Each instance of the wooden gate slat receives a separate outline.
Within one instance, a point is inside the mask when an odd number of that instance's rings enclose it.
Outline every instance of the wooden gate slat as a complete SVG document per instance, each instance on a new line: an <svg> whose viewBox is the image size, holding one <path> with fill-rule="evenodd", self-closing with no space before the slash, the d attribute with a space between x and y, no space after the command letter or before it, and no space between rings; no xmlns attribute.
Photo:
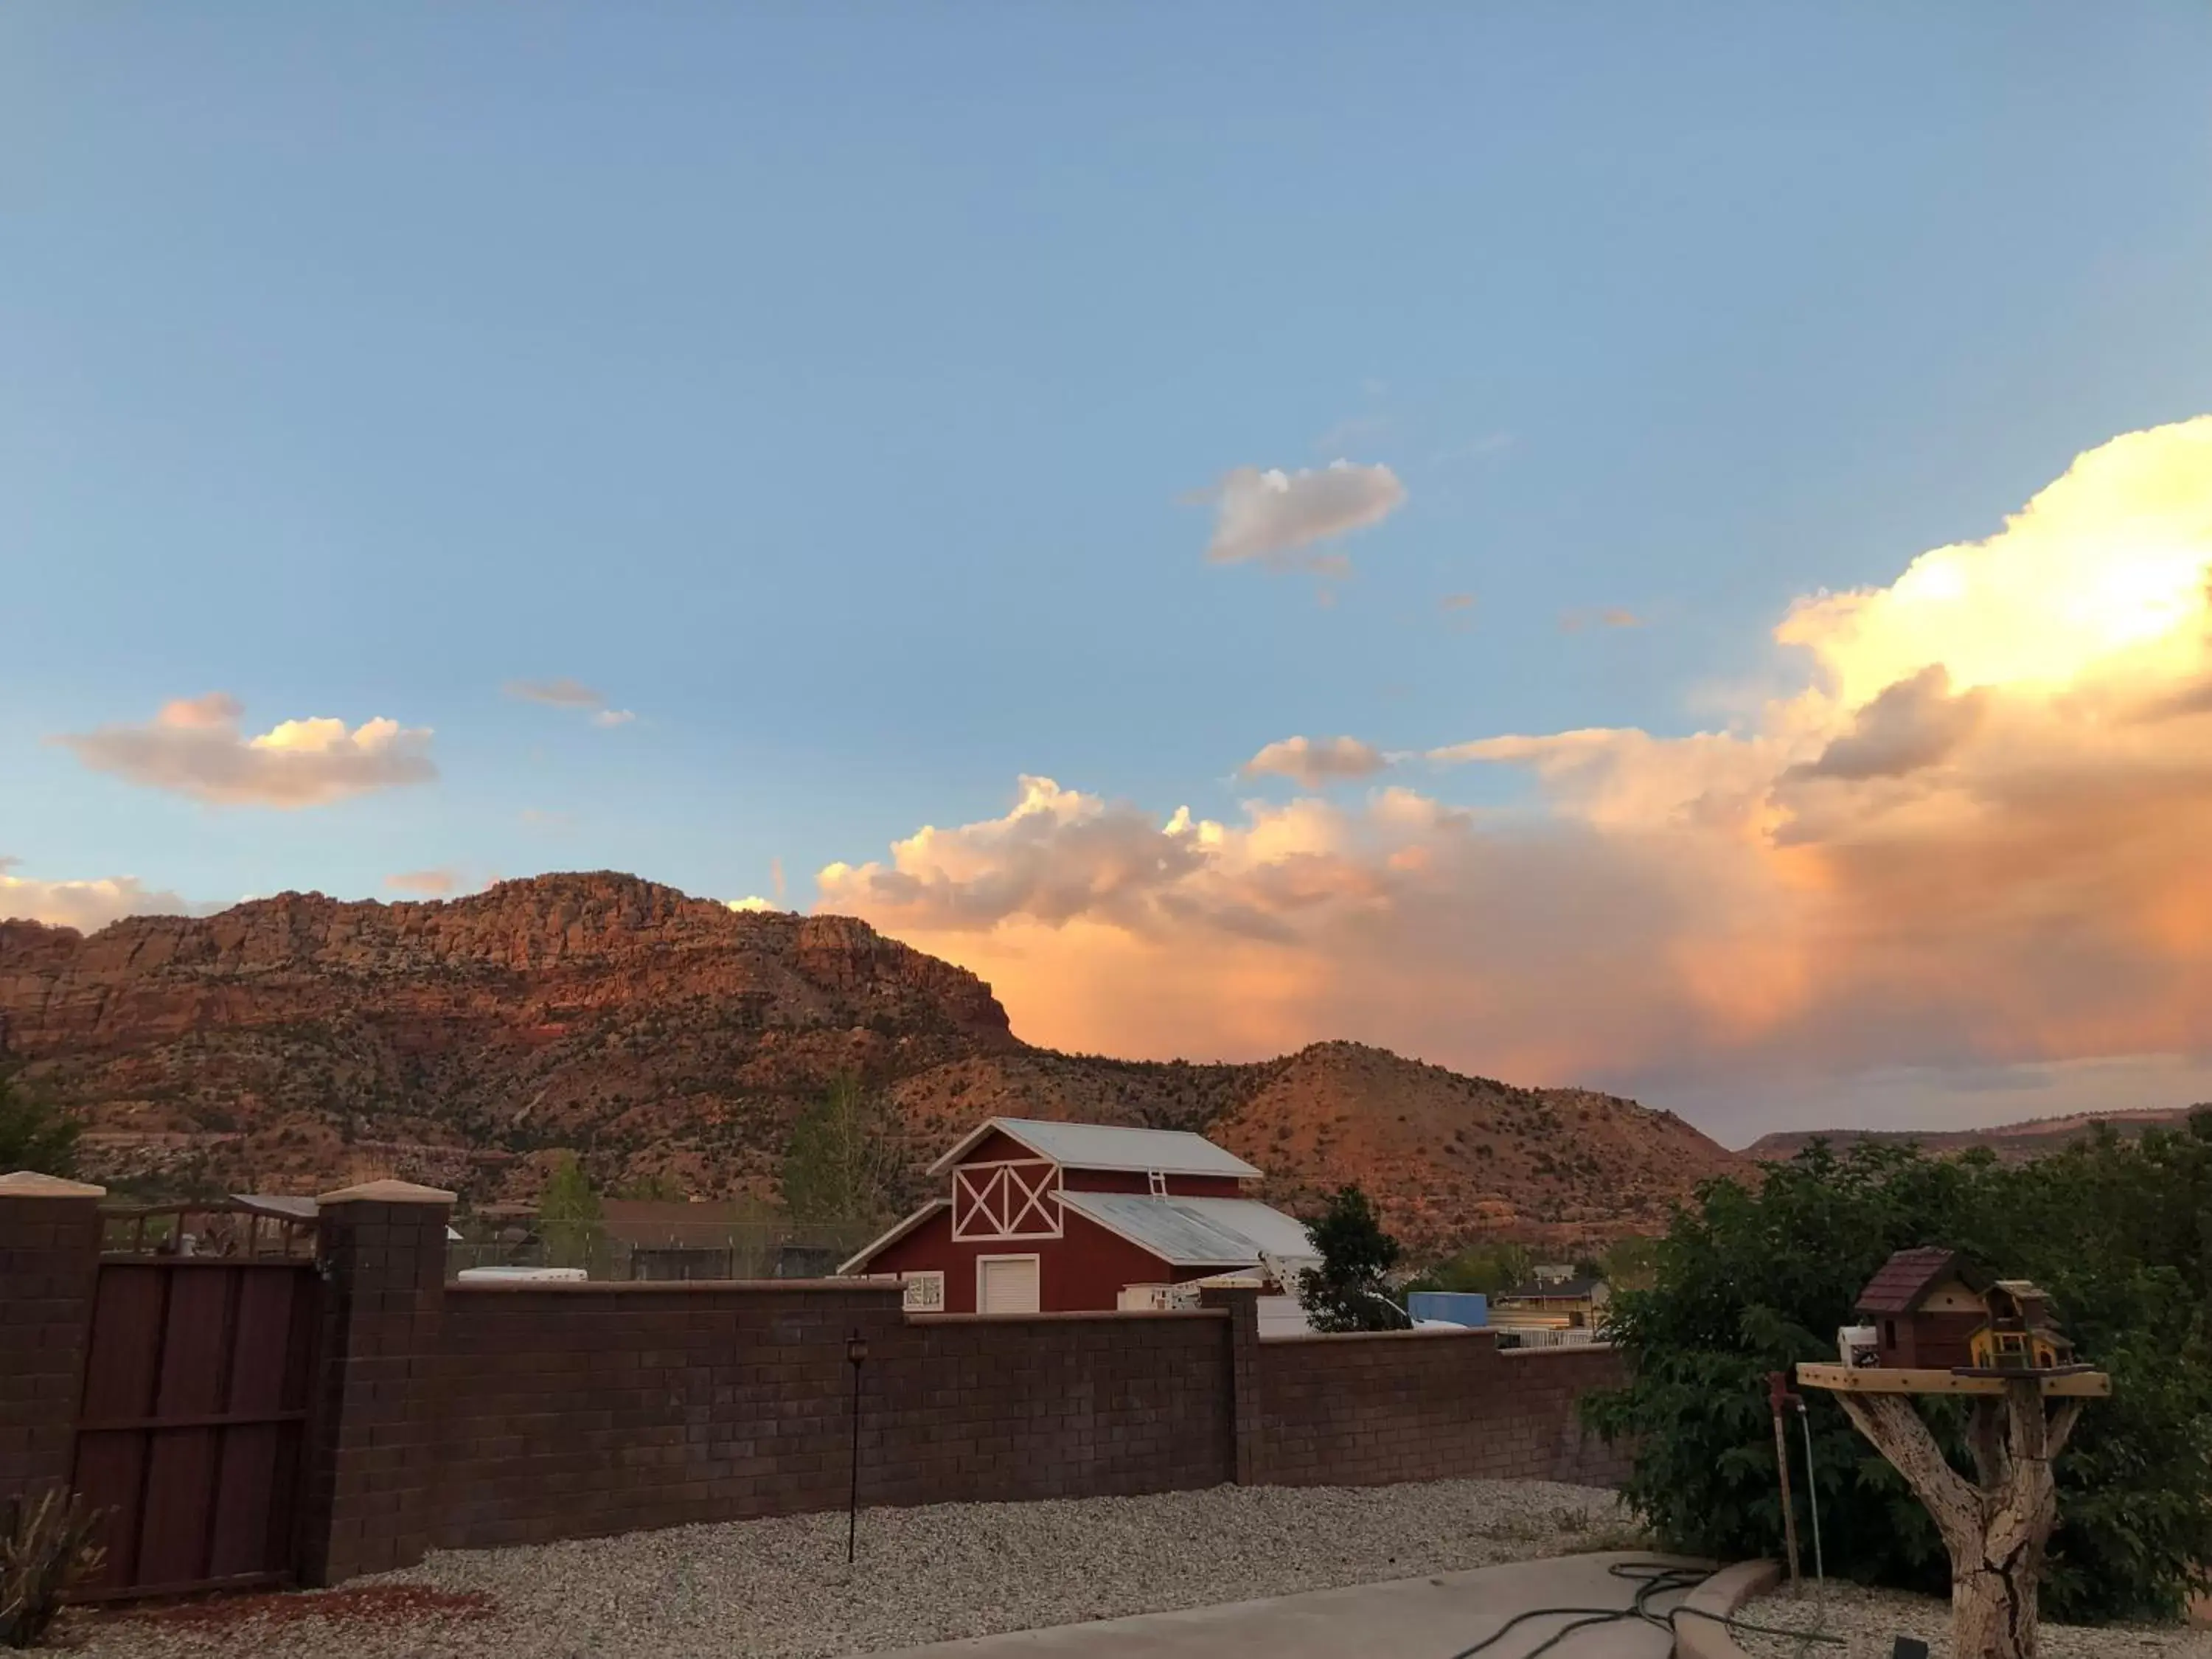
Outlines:
<svg viewBox="0 0 2212 1659"><path fill-rule="evenodd" d="M283 1411L294 1402L286 1400L293 1309L296 1298L294 1276L258 1273L241 1276L238 1285L238 1301L228 1412L234 1415Z"/></svg>
<svg viewBox="0 0 2212 1659"><path fill-rule="evenodd" d="M154 1416L204 1416L224 1411L222 1392L228 1336L225 1315L235 1275L222 1273L172 1274L166 1340L163 1348L161 1377L153 1407Z"/></svg>
<svg viewBox="0 0 2212 1659"><path fill-rule="evenodd" d="M156 1391L166 1279L160 1267L103 1263L97 1278L90 1354L82 1401L83 1415L94 1420L138 1418L152 1413Z"/></svg>
<svg viewBox="0 0 2212 1659"><path fill-rule="evenodd" d="M220 1579L270 1570L270 1513L283 1425L268 1424L221 1430L215 1501L210 1521L207 1577Z"/></svg>
<svg viewBox="0 0 2212 1659"><path fill-rule="evenodd" d="M143 1433L82 1433L77 1440L73 1484L90 1509L109 1512L100 1536L107 1552L100 1573L84 1588L93 1590L118 1589L136 1582L136 1543L139 1532L139 1503L148 1439Z"/></svg>
<svg viewBox="0 0 2212 1659"><path fill-rule="evenodd" d="M224 1430L187 1429L151 1431L136 1582L146 1584L192 1583L205 1578L207 1503L216 1468L216 1438Z"/></svg>

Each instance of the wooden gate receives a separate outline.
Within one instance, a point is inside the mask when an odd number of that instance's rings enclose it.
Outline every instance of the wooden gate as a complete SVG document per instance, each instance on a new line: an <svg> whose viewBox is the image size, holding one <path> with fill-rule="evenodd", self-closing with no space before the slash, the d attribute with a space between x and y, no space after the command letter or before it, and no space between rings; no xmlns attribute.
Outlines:
<svg viewBox="0 0 2212 1659"><path fill-rule="evenodd" d="M311 1392L318 1280L312 1261L178 1257L102 1261L76 1443L74 1485L91 1505L107 1510L106 1569L82 1593L98 1597L283 1582L295 1571L301 1464Z"/></svg>

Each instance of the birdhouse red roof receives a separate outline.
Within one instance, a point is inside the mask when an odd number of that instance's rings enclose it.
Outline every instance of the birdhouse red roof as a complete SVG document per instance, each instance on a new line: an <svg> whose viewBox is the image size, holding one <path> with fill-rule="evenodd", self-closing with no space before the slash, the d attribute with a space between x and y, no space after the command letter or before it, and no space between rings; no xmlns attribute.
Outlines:
<svg viewBox="0 0 2212 1659"><path fill-rule="evenodd" d="M1940 1247L1923 1247L1895 1252L1863 1290L1855 1306L1860 1314L1902 1316L1915 1311L1930 1292L1948 1279L1955 1279L1977 1292L1985 1288L1987 1281L1961 1252Z"/></svg>

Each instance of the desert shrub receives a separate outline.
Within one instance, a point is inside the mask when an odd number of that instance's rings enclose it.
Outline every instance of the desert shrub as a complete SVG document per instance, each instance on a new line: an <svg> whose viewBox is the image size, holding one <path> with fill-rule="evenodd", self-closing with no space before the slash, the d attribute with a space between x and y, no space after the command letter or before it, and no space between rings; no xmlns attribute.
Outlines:
<svg viewBox="0 0 2212 1659"><path fill-rule="evenodd" d="M105 1561L105 1550L94 1540L105 1513L87 1509L81 1498L49 1487L34 1498L21 1493L10 1497L0 1511L0 1647L22 1650L39 1644L59 1612L63 1595L70 1587L97 1572Z"/></svg>
<svg viewBox="0 0 2212 1659"><path fill-rule="evenodd" d="M1765 1375L1804 1360L1830 1360L1858 1292L1892 1250L1925 1243L1961 1249L2004 1273L2035 1279L2048 1292L2081 1357L2112 1374L2113 1398L2092 1402L2056 1469L2061 1517L2043 1588L2045 1614L2059 1620L2177 1617L2212 1557L2212 1114L2198 1115L2184 1133L2150 1132L2137 1144L2102 1133L2062 1152L2012 1169L1984 1154L1938 1161L1909 1149L1860 1146L1842 1155L1821 1143L1769 1171L1756 1192L1730 1179L1707 1183L1657 1246L1653 1287L1617 1294L1610 1308L1611 1331L1631 1360L1632 1382L1584 1403L1592 1426L1638 1448L1626 1500L1673 1548L1730 1558L1776 1553L1783 1533ZM1948 1582L1948 1559L1934 1527L1909 1489L1820 1390L1806 1391L1828 1570L1863 1580L1939 1592ZM1922 1407L1960 1471L1970 1472L1957 1403L1934 1400ZM1802 1468L1796 1482L1801 1535L1810 1535Z"/></svg>

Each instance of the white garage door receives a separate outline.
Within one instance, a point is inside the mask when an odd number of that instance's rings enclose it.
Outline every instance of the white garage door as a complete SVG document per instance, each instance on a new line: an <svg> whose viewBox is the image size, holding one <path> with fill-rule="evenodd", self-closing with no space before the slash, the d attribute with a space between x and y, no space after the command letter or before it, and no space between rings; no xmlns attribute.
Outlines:
<svg viewBox="0 0 2212 1659"><path fill-rule="evenodd" d="M1012 1314L1036 1313L1040 1308L1040 1260L1036 1255L978 1258L977 1310L988 1314Z"/></svg>

